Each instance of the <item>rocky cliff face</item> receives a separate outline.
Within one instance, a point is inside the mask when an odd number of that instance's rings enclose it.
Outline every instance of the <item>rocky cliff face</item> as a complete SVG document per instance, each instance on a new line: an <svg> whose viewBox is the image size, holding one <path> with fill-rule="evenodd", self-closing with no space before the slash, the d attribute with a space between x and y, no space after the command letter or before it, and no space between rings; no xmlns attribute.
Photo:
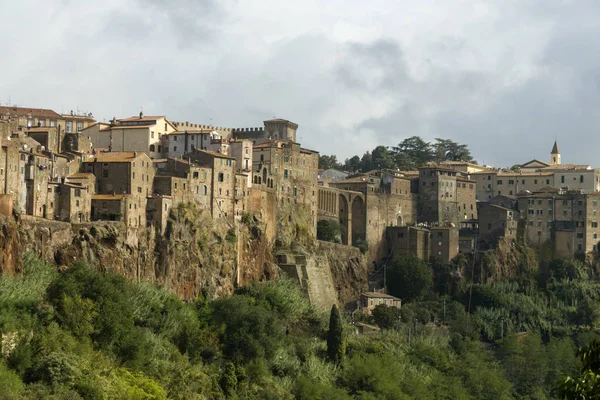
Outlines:
<svg viewBox="0 0 600 400"><path fill-rule="evenodd" d="M118 273L129 279L141 279L160 284L170 289L184 299L192 299L203 293L214 297L232 293L236 285L259 279L276 277L278 269L272 260L270 248L257 223L250 227L244 224L237 228L213 221L209 213L192 205L186 205L172 209L165 235L157 235L151 229L143 230L127 229L124 224L115 222L97 222L77 225L25 216L18 218L0 216L3 227L0 233L0 271L5 272L18 272L21 267L21 260L24 252L31 251L61 268L80 260L86 260L102 269Z"/></svg>
<svg viewBox="0 0 600 400"><path fill-rule="evenodd" d="M26 216L14 218L0 216L0 272L20 272L23 255L30 250L59 268L66 268L71 263L84 260L103 270L115 272L131 280L144 280L165 286L184 299L192 299L202 294L214 297L230 294L238 286L257 280L277 278L280 270L274 259L272 243L268 240L263 223L250 217L237 226L213 220L208 212L189 204L172 208L165 235L158 235L151 229L129 229L122 223L104 221L78 225ZM281 224L281 236L292 246L282 248L294 254L302 254L299 268L304 270L300 283L306 287L313 303L327 309L334 301L342 305L356 300L360 292L367 289L367 261L357 248L314 241L304 227L308 222L307 216L296 221L288 219Z"/></svg>

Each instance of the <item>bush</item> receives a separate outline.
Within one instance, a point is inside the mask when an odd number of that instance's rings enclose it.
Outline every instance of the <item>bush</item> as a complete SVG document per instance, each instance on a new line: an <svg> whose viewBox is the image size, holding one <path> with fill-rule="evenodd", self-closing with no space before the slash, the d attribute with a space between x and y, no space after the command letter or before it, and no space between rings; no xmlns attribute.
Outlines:
<svg viewBox="0 0 600 400"><path fill-rule="evenodd" d="M341 227L339 222L334 220L319 220L317 223L317 239L319 240L332 242L336 240L341 234Z"/></svg>

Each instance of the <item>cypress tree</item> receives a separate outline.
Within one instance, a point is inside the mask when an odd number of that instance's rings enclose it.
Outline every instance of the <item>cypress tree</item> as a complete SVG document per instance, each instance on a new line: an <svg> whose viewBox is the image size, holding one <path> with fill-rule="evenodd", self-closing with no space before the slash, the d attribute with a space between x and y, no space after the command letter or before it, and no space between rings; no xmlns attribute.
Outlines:
<svg viewBox="0 0 600 400"><path fill-rule="evenodd" d="M338 364L342 362L345 354L346 345L343 330L341 318L339 311L336 305L334 304L331 310L328 334L327 335L327 350L330 360Z"/></svg>

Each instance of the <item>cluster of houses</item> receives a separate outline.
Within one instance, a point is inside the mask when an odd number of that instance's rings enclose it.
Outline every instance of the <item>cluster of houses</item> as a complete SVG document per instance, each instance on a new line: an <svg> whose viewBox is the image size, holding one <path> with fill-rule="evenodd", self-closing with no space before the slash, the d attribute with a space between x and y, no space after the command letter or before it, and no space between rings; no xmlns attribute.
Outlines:
<svg viewBox="0 0 600 400"><path fill-rule="evenodd" d="M245 213L254 213L274 220L273 212L279 202L301 205L315 209L317 194L318 153L301 147L296 141L297 124L281 119L265 120L263 128L230 129L196 124L172 122L165 117L139 115L106 123L96 122L91 114L58 114L51 110L16 107L0 107L0 135L3 141L0 156L0 211L9 215L14 210L22 214L74 223L81 223L98 220L122 221L130 228L145 228L151 225L163 232L170 208L182 202L193 202L209 211L213 218L233 222ZM314 212L313 228L316 229L316 212Z"/></svg>
<svg viewBox="0 0 600 400"><path fill-rule="evenodd" d="M534 160L510 169L501 169L464 162L451 161L427 165L415 171L378 170L356 174L318 170L318 152L303 148L296 140L297 124L283 119L265 120L262 127L226 128L186 122L173 122L162 116L138 115L105 123L96 121L91 113L59 113L46 109L0 106L0 213L9 215L14 212L35 217L78 223L100 220L121 221L131 229L153 227L163 233L171 207L183 203L195 203L209 212L214 219L223 219L232 225L247 212L268 222L270 239L275 237L280 221L292 221L293 214L303 207L311 217L310 230L316 235L317 220L326 219L338 221L341 227L340 242L346 245L362 246L371 260L377 263L407 252L429 261L433 256L447 264L460 253L493 248L503 239L516 239L519 235L531 246L548 248L558 257L572 257L597 251L599 229L600 169L593 169L588 165L562 164L558 146L555 142L548 162ZM365 302L371 305L385 297L371 295Z"/></svg>

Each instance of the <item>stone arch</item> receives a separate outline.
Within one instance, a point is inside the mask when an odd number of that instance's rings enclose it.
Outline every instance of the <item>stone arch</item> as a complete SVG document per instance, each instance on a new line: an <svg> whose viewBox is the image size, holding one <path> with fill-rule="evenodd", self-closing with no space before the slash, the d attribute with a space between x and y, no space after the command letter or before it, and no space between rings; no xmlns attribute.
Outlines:
<svg viewBox="0 0 600 400"><path fill-rule="evenodd" d="M267 181L267 169L265 168L263 168L262 175L262 181L266 183Z"/></svg>
<svg viewBox="0 0 600 400"><path fill-rule="evenodd" d="M365 203L362 196L355 196L352 200L352 206L351 210L352 218L351 230L352 244L355 245L358 240L366 241L366 210Z"/></svg>
<svg viewBox="0 0 600 400"><path fill-rule="evenodd" d="M396 220L397 226L401 227L404 226L404 220L402 215L398 215L397 218L397 222Z"/></svg>
<svg viewBox="0 0 600 400"><path fill-rule="evenodd" d="M349 232L349 211L348 202L346 198L343 194L339 194L339 202L338 213L341 231L341 238L342 244L347 245L350 243Z"/></svg>

